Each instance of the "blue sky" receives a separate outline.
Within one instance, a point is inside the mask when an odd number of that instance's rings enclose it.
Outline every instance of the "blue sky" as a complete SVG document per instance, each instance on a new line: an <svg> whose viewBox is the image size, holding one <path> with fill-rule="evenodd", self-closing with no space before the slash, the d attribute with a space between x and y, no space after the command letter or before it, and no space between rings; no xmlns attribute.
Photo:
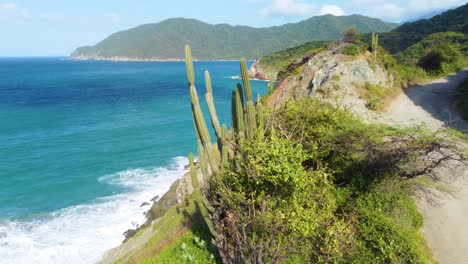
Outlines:
<svg viewBox="0 0 468 264"><path fill-rule="evenodd" d="M175 17L197 18L209 23L228 23L234 25L246 25L258 27L262 27L300 21L309 17L328 13L339 15L360 14L379 18L386 21L399 22L426 14L432 11L451 8L467 3L467 0L286 0L241 0L233 1L211 0L172 0L166 1L152 0L0 0L0 56L41 56L68 55L78 46L93 45L107 36L111 33L144 24L158 22L168 18Z"/></svg>

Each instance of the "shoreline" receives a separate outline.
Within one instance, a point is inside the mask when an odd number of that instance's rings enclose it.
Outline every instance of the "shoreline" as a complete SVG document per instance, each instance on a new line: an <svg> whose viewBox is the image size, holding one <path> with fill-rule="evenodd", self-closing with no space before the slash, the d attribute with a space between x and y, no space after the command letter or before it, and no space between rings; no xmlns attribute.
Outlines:
<svg viewBox="0 0 468 264"><path fill-rule="evenodd" d="M185 62L185 59L175 58L164 59L156 58L141 58L119 57L79 57L70 56L66 57L67 60L78 61L99 61L122 62ZM201 62L237 62L241 60L237 59L193 59L194 61ZM254 59L247 59L247 61L254 61Z"/></svg>

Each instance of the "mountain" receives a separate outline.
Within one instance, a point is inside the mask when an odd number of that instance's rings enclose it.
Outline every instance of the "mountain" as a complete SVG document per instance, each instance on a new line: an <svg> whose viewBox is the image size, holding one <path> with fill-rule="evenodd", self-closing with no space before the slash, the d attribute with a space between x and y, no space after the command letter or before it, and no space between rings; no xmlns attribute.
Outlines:
<svg viewBox="0 0 468 264"><path fill-rule="evenodd" d="M451 31L454 32L468 33L468 3L455 9L447 11L439 15L437 15L429 19L424 19L413 22L406 23L387 33L380 34L380 44L386 49L393 54L400 52L413 45L425 38L434 33Z"/></svg>
<svg viewBox="0 0 468 264"><path fill-rule="evenodd" d="M448 10L449 9L440 9L442 10L437 10L426 13L415 18L412 18L407 20L403 22L402 23L402 24L410 22L413 22L424 19L429 19L437 15L439 15L444 12Z"/></svg>
<svg viewBox="0 0 468 264"><path fill-rule="evenodd" d="M395 28L397 24L384 22L377 19L358 15L342 16L325 15L314 17L300 22L265 28L256 28L245 26L233 26L226 24L213 25L194 19L175 18L166 20L159 23L142 25L131 29L115 33L94 46L80 47L71 54L71 58L84 59L179 59L184 58L183 49L184 44L190 44L198 59L238 59L242 57L251 58L258 58L264 55L312 41L321 40L332 40L341 38L344 31L353 25L362 33L377 32L386 32Z"/></svg>

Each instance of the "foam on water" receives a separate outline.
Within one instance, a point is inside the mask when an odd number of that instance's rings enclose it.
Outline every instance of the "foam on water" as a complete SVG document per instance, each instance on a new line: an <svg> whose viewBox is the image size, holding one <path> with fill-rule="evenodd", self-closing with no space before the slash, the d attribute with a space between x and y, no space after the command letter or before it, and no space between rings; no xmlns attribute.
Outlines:
<svg viewBox="0 0 468 264"><path fill-rule="evenodd" d="M184 167L188 162L186 158L178 157L173 160L173 164L167 168L135 169L101 177L98 181L124 186L128 191L108 197L99 199L92 203L70 207L33 220L22 222L12 222L0 223L0 263L17 264L33 263L37 264L64 263L68 264L93 263L99 261L104 253L108 250L119 245L124 238L123 232L145 221L144 212L148 210L150 206L140 207L143 202L148 202L156 195L162 196L170 187L173 182L184 174Z"/></svg>

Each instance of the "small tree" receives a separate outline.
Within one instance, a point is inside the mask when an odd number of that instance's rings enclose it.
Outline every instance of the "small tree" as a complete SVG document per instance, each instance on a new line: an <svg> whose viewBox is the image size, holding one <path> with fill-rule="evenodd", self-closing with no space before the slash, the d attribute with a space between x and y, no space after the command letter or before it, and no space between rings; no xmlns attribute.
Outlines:
<svg viewBox="0 0 468 264"><path fill-rule="evenodd" d="M353 43L355 43L358 39L358 35L359 37L360 33L356 27L351 27L347 29L344 34L343 39L344 42Z"/></svg>

